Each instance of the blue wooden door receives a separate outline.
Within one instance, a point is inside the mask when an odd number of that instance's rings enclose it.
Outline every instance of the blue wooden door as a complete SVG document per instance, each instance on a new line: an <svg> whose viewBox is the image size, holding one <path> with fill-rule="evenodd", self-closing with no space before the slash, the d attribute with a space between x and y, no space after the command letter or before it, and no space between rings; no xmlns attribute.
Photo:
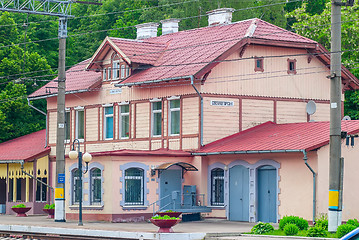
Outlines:
<svg viewBox="0 0 359 240"><path fill-rule="evenodd" d="M160 208L163 209L167 210L177 208L181 207L180 206L181 200L180 198L182 182L182 171L180 170L165 170L160 173L160 199L162 199L160 202ZM173 205L172 196L172 192L175 191L179 192L179 193L175 202L176 202L176 206Z"/></svg>
<svg viewBox="0 0 359 240"><path fill-rule="evenodd" d="M258 169L257 175L258 193L258 221L265 222L277 222L277 179L277 173L275 168L271 166L265 166Z"/></svg>
<svg viewBox="0 0 359 240"><path fill-rule="evenodd" d="M240 165L236 165L230 169L229 174L229 220L234 221L249 221L249 169L245 167Z"/></svg>

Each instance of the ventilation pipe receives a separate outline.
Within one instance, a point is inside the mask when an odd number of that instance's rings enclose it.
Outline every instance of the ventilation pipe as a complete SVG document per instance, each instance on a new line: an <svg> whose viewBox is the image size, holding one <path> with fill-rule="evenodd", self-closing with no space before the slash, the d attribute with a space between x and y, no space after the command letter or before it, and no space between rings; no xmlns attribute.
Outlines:
<svg viewBox="0 0 359 240"><path fill-rule="evenodd" d="M151 23L147 23L139 24L135 26L137 29L137 40L145 39L155 37L157 36L157 29L159 25L158 23L150 22Z"/></svg>
<svg viewBox="0 0 359 240"><path fill-rule="evenodd" d="M200 111L200 118L201 116L200 123L200 145L203 146L203 98L197 88L195 87L194 82L194 76L192 75L190 76L191 82L191 84L194 89L200 98L201 102Z"/></svg>
<svg viewBox="0 0 359 240"><path fill-rule="evenodd" d="M315 172L308 163L307 160L308 160L307 155L307 154L306 150L302 150L304 156L303 159L305 162L305 164L312 173L313 175L313 224L315 223L316 209L316 174Z"/></svg>
<svg viewBox="0 0 359 240"><path fill-rule="evenodd" d="M226 24L230 24L232 21L232 14L234 11L234 9L232 8L220 8L218 9L217 9L207 12L208 18L208 26L222 25Z"/></svg>
<svg viewBox="0 0 359 240"><path fill-rule="evenodd" d="M28 106L39 112L44 115L45 115L46 119L45 121L46 121L45 141L45 145L44 148L48 147L47 146L48 138L48 121L47 117L48 118L46 113L35 107L36 106L31 105L30 101L27 97L28 102Z"/></svg>
<svg viewBox="0 0 359 240"><path fill-rule="evenodd" d="M162 35L164 35L178 32L179 26L179 24L177 24L181 21L178 19L165 19L167 20L162 20L160 21L162 25Z"/></svg>

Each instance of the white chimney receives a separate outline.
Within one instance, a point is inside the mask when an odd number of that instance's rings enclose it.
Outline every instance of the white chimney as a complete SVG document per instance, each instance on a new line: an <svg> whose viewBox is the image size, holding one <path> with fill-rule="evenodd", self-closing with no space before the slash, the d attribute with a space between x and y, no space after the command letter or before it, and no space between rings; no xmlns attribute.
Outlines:
<svg viewBox="0 0 359 240"><path fill-rule="evenodd" d="M162 24L162 35L164 35L178 32L179 26L179 24L177 24L181 21L178 19L173 19L173 18L171 19L162 20L160 21Z"/></svg>
<svg viewBox="0 0 359 240"><path fill-rule="evenodd" d="M139 40L149 38L158 36L157 35L157 28L159 25L158 23L150 22L151 23L147 23L139 24L135 26L137 29L137 39Z"/></svg>
<svg viewBox="0 0 359 240"><path fill-rule="evenodd" d="M207 12L208 18L208 25L210 26L224 24L230 24L232 20L232 14L234 11L234 9L232 8L219 8L221 9L217 9Z"/></svg>

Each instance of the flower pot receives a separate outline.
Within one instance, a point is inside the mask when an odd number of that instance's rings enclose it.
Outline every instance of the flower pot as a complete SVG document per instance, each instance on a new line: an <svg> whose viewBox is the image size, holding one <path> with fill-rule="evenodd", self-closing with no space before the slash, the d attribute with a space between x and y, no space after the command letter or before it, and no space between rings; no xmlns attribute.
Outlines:
<svg viewBox="0 0 359 240"><path fill-rule="evenodd" d="M28 207L24 208L12 208L12 210L16 213L18 214L15 216L20 217L27 217L26 212L28 212L31 208L32 207Z"/></svg>
<svg viewBox="0 0 359 240"><path fill-rule="evenodd" d="M150 219L151 222L155 225L159 227L158 233L173 233L173 231L172 227L181 221L181 219Z"/></svg>
<svg viewBox="0 0 359 240"><path fill-rule="evenodd" d="M178 218L182 213L183 212L156 212L156 214L163 217L164 215L168 215L170 217L174 217Z"/></svg>
<svg viewBox="0 0 359 240"><path fill-rule="evenodd" d="M49 218L53 219L54 217L54 213L55 209L43 209L44 212L48 214L48 218Z"/></svg>

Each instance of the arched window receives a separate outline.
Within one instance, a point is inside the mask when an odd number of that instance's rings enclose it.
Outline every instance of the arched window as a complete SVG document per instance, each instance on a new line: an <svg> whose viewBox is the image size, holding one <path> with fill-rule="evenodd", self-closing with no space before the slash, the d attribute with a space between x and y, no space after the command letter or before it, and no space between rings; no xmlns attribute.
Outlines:
<svg viewBox="0 0 359 240"><path fill-rule="evenodd" d="M125 205L144 205L144 170L139 168L129 168L125 170L125 187L124 191L125 197L124 196L125 201Z"/></svg>
<svg viewBox="0 0 359 240"><path fill-rule="evenodd" d="M100 169L98 168L92 168L90 171L90 187L91 191L90 198L90 204L92 205L96 205L101 204L102 200L102 173Z"/></svg>
<svg viewBox="0 0 359 240"><path fill-rule="evenodd" d="M77 204L79 203L80 195L79 186L80 188L79 171L77 168L72 171L72 204Z"/></svg>
<svg viewBox="0 0 359 240"><path fill-rule="evenodd" d="M216 168L212 170L211 171L211 205L214 206L223 206L224 204L224 170L220 168Z"/></svg>

